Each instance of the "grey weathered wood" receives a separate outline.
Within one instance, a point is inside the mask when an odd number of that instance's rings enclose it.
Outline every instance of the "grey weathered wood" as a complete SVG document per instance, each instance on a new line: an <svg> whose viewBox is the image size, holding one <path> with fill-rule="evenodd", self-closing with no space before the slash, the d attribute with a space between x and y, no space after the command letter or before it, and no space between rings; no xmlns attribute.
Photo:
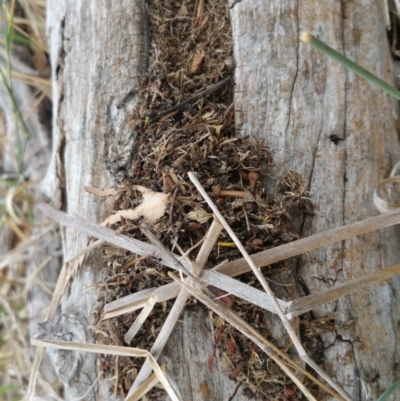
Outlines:
<svg viewBox="0 0 400 401"><path fill-rule="evenodd" d="M48 31L52 70L54 113L53 156L42 190L53 206L85 218L89 221L100 222L111 210L110 205L105 205L94 196L85 191L84 186L103 187L111 184L104 162L110 146L125 138L128 132L127 123L137 99L136 89L141 75L146 71L148 38L144 1L139 0L133 1L76 1L72 0L63 2L48 1ZM97 306L98 290L87 288L104 280L105 274L100 253L93 251L78 273L62 302L62 309L80 313L86 319L88 324L93 324L93 314ZM82 396L97 376L95 357L87 355L85 371L80 374L80 383L76 384L75 378L67 388L67 399ZM67 260L87 244L87 236L67 228L63 233ZM100 386L96 391L90 391L86 399L109 399L108 390Z"/></svg>
<svg viewBox="0 0 400 401"><path fill-rule="evenodd" d="M307 30L388 82L393 82L393 73L380 2L376 0L347 2L277 1L242 0L231 7L231 15L234 43L236 89L235 94L236 125L241 134L262 137L269 141L277 161L289 166L304 177L317 207L315 215L298 221L298 228L303 237L377 214L372 203L372 194L379 181L387 176L390 169L400 157L400 148L395 123L398 110L395 100L299 41L300 32ZM370 391L372 400L399 377L399 331L397 319L400 307L399 291L400 279L396 277L385 284L374 286L315 310L312 315L317 318L336 313L336 324L340 326L355 318L355 326L322 335L321 339L325 352L323 368L337 380L355 400L365 399L364 383ZM332 245L301 258L297 266L297 272L303 291L312 293L330 287L335 281L342 282L400 261L398 226ZM331 134L341 138L337 145L330 140Z"/></svg>
<svg viewBox="0 0 400 401"><path fill-rule="evenodd" d="M54 0L48 3L48 30L52 66L54 113L53 158L41 189L53 206L95 222L101 221L111 210L111 205L105 205L95 197L84 190L84 186L104 187L112 184L104 163L109 147L125 140L129 130L126 125L137 100L136 90L140 77L146 70L148 41L146 16L144 2L124 0L116 2L108 0L85 2L71 0L62 4ZM101 281L104 277L100 253L93 252L80 269L63 301L62 309L73 314L80 313L91 325L99 292L95 289L85 290L90 286ZM93 374L96 370L94 358L88 355L85 364L93 369L89 372L76 371L67 384L67 400L83 394L93 380ZM197 352L202 364L188 360L192 377L208 377L207 360L212 351L212 335L208 330L197 344ZM236 383L229 380L219 363L220 371L215 372L210 382L217 399L225 399L234 393ZM66 260L86 245L87 236L66 228L64 235ZM202 330L203 325L211 326L209 320L203 322L198 316L188 320L189 331L179 333L180 327L176 329L177 336L186 336L188 345L192 334ZM184 390L185 400L199 400L204 398L190 382L190 376L184 376L184 380L178 379ZM100 386L95 392L90 391L87 398L112 399L106 387ZM183 348L178 347L174 352L177 362L188 357ZM57 333L57 339L64 338L69 330L66 324L66 329ZM79 375L83 379L77 383Z"/></svg>
<svg viewBox="0 0 400 401"><path fill-rule="evenodd" d="M236 83L235 104L237 128L243 134L261 136L269 141L277 160L300 173L308 183L317 207L315 216L297 222L298 228L304 236L323 231L376 214L371 201L373 188L400 156L400 149L393 120L397 112L395 101L299 42L298 37L302 30L307 29L388 81L393 79L382 14L378 0L343 3L243 0L232 5L231 12L236 66L235 79ZM127 132L126 119L136 102L138 78L146 70L147 34L144 5L141 0L66 1L62 3L53 0L48 3L49 39L53 73L54 129L53 158L42 189L54 206L94 222L102 220L111 208L83 190L86 185L101 187L111 184L104 163L109 146L125 139ZM388 283L368 289L314 311L314 317L320 317L336 311L338 324L357 318L355 326L321 336L325 351L324 369L340 382L354 399L364 399L362 382L367 383L374 397L395 380L399 338L396 322L400 304L397 295L400 283L397 278ZM304 291L314 292L339 281L394 264L398 261L396 229L389 229L315 251L298 263L298 272ZM178 373L174 360L185 362L190 373L176 379L186 399L203 399L198 391L201 380L211 380L210 389L223 388L216 399L229 399L235 383L219 384L226 380L226 373L218 370L211 379L205 372L211 339L207 332L197 344L195 353L202 357L202 363L188 355L206 316L185 314L183 326L177 326L174 337L168 345L166 354L172 361L172 370ZM82 312L91 324L98 291L85 289L102 280L101 255L94 252L80 270L63 302L63 308L72 307ZM65 230L66 259L70 257L86 244L87 237L73 231ZM284 345L280 324L270 321L271 333ZM334 134L343 139L336 145L328 138ZM97 398L109 398L104 389L100 389ZM70 390L69 397L76 395Z"/></svg>

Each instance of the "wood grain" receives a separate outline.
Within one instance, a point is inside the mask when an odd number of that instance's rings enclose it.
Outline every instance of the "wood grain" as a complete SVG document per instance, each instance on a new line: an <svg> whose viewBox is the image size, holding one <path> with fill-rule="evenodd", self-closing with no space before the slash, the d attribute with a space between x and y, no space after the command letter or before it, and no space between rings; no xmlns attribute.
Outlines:
<svg viewBox="0 0 400 401"><path fill-rule="evenodd" d="M48 22L49 42L52 70L54 114L53 147L53 156L42 190L55 207L76 215L83 216L90 222L101 222L111 209L101 200L85 191L85 186L107 187L112 184L104 162L110 146L124 139L129 132L126 119L135 106L137 99L136 89L141 75L146 71L148 39L145 5L142 0L102 1L82 1L70 0L62 3L51 0L48 4ZM105 276L101 252L92 251L73 282L63 300L62 309L72 305L85 314L89 324L93 324L93 314L97 306L98 291L87 287L101 282ZM86 235L66 228L64 235L66 260L88 244ZM107 388L100 385L97 392L99 399L108 399L110 395ZM67 388L66 399L75 398L73 388ZM87 355L92 359L92 370L96 371L96 357Z"/></svg>
<svg viewBox="0 0 400 401"><path fill-rule="evenodd" d="M316 207L315 215L295 220L301 236L307 236L375 215L372 199L374 189L400 157L400 147L394 119L398 118L395 100L299 41L300 32L308 31L386 81L393 83L392 66L380 2L376 0L364 1L318 3L309 1L280 2L242 1L233 5L231 11L236 66L235 75L235 104L237 129L243 135L263 137L269 142L277 160L301 174L307 183ZM323 368L331 374L356 401L366 398L362 382L367 384L372 398L376 397L399 376L398 347L400 332L396 323L400 305L399 293L400 281L398 276L386 283L363 290L313 311L312 317L317 318L336 313L338 325L354 319L358 320L354 326L321 335L322 344L325 349ZM399 262L399 228L395 227L348 240L311 252L297 262L298 292L313 293L373 271L379 266L389 266ZM270 171L271 176L280 171Z"/></svg>

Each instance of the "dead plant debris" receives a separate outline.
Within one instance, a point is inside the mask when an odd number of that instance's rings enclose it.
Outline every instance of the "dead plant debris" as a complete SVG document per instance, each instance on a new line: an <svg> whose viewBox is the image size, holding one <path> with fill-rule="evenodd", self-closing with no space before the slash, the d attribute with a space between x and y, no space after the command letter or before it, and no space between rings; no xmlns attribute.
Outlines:
<svg viewBox="0 0 400 401"><path fill-rule="evenodd" d="M250 254L294 240L299 237L292 231L289 210L311 213L311 205L305 185L299 175L285 168L275 187L266 191L265 178L273 164L272 155L265 141L235 136L233 98L233 68L232 43L227 5L224 0L197 2L193 0L177 1L148 1L148 9L151 35L150 68L140 87L141 99L139 107L129 118L130 132L121 147L111 146L106 164L116 183L116 190L113 195L115 214L109 220L117 231L141 240L147 241L138 228L146 215L139 212L144 195L142 188L170 198L164 212L152 226L152 230L165 245L172 249L177 243L184 252L192 248L189 256L193 261L199 251L196 247L210 228L212 212L187 177L187 171L196 171L199 180ZM232 367L228 378L242 384L239 390L256 399L286 399L286 393L295 387L279 368L249 340L215 316L215 348L208 361L208 369L212 371L213 359L226 354ZM109 278L103 283L104 295L98 300L104 304L144 289L163 286L171 281L168 270L151 257L143 257L104 245L104 258ZM143 360L103 356L101 365L105 373L114 376L117 371L119 379L113 394L126 395L142 364ZM135 346L149 351L174 302L169 301L156 304L150 315L134 338ZM271 339L264 317L267 312L249 303L221 294L219 288L208 288L218 296L266 337ZM115 317L98 325L97 342L119 345L140 312ZM210 255L207 264L211 268L224 259L231 260L242 256L224 232L223 237ZM281 263L267 273L272 281L291 285L290 271ZM279 286L280 298L290 298L292 289ZM254 274L248 273L240 279L257 286ZM159 388L148 394L148 399L158 399Z"/></svg>

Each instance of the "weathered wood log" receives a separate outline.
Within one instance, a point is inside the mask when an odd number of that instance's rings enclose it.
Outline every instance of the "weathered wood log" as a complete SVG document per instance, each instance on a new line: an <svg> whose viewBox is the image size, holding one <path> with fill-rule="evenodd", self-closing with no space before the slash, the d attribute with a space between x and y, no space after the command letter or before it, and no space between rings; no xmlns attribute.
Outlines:
<svg viewBox="0 0 400 401"><path fill-rule="evenodd" d="M304 177L316 205L315 215L297 221L301 235L305 236L323 231L376 214L372 201L372 194L379 181L386 177L400 155L399 141L395 123L398 113L397 102L389 96L299 41L300 32L307 30L388 82L393 82L392 63L379 1L334 3L242 1L232 6L231 14L234 44L236 90L235 95L236 124L242 135L257 135L267 139L277 158ZM353 399L365 399L367 387L373 399L398 378L398 347L399 332L396 320L400 304L398 295L400 280L394 279L384 285L374 286L320 308L312 313L315 318L335 315L336 331L320 335L324 351L323 368L341 384ZM311 293L331 286L335 283L386 267L399 260L398 242L399 228L391 228L321 249L301 258L297 264L298 280L306 293ZM356 323L349 328L345 324L354 319Z"/></svg>
<svg viewBox="0 0 400 401"><path fill-rule="evenodd" d="M317 207L315 215L296 222L299 232L305 236L376 214L371 201L374 188L400 156L400 149L393 117L397 112L395 101L299 42L299 34L306 29L388 81L393 81L391 63L379 1L326 4L328 3L242 0L230 3L236 66L235 106L237 129L242 135L253 135L266 138L279 161L302 175L307 182ZM42 189L54 206L98 223L112 209L84 191L85 186L107 187L110 183L104 162L110 146L124 141L129 132L126 119L136 105L138 80L146 70L148 39L144 1L71 1L64 3L49 0L48 11L49 39L53 73L54 129L53 159ZM324 369L336 379L355 400L364 400L363 381L369 388L373 397L393 383L398 372L396 341L399 337L395 319L400 305L396 296L400 283L398 279L386 284L374 287L328 305L313 312L317 318L335 313L336 331L320 335L324 350ZM301 291L309 293L397 262L398 229L393 228L328 247L291 263L297 270ZM212 341L200 328L209 324L206 316L185 313L182 326L178 326L163 358L169 360L184 400L227 399L234 394L236 384L229 381L221 363L213 376L205 371ZM104 278L100 253L93 252L80 269L63 302L63 310L81 313L91 325L98 295L97 289L86 289ZM76 375L68 386L67 399L82 395L97 377L95 358L85 359L85 383L75 386ZM65 229L65 257L69 258L86 245L87 237ZM286 341L280 324L274 319L270 322L272 335L284 345ZM92 399L110 399L107 388L100 386L87 396ZM243 394L237 394L235 400L247 399ZM356 323L348 328L345 324L354 319ZM196 351L192 347L191 338L196 339Z"/></svg>

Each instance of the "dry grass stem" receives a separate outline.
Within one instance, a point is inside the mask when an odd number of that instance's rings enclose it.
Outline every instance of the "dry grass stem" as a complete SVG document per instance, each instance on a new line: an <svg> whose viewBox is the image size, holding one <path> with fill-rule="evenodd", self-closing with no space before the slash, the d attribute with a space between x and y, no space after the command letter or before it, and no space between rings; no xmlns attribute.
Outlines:
<svg viewBox="0 0 400 401"><path fill-rule="evenodd" d="M153 387L159 383L159 380L157 376L153 373L147 380L140 385L135 394L126 398L125 401L136 401L140 399L146 395ZM165 372L165 367L161 365L161 369Z"/></svg>
<svg viewBox="0 0 400 401"><path fill-rule="evenodd" d="M252 327L245 321L234 313L233 311L217 300L213 300L202 293L191 287L171 273L169 274L173 279L200 301L251 340L261 349L273 359L288 375L299 387L308 400L315 400L315 399L308 390L285 363L290 364L292 368L305 375L316 383L327 392L340 400L344 400L342 397L334 393L327 387L312 376L298 364L290 359L281 351L270 342L263 337Z"/></svg>
<svg viewBox="0 0 400 401"><path fill-rule="evenodd" d="M161 353L177 321L185 306L190 294L181 288L177 297L176 301L163 326L150 352L157 360ZM213 247L217 241L222 229L222 227L220 223L214 220L206 236L192 269L193 275L199 275L208 259ZM128 396L135 394L141 385L147 378L150 373L150 366L146 361L142 367L136 379L128 393Z"/></svg>
<svg viewBox="0 0 400 401"><path fill-rule="evenodd" d="M95 241L89 245L73 256L65 262L66 264L70 263L76 259L81 257L82 256L86 255L86 254L94 249L95 249L103 244L104 244L104 240L98 240L96 241Z"/></svg>
<svg viewBox="0 0 400 401"><path fill-rule="evenodd" d="M41 203L38 206L43 213L65 227L69 227L77 230L99 239L101 239L108 243L130 251L137 254L151 256L160 259L160 263L172 268L176 267L175 261L166 260L157 247L147 243L133 239L125 235L117 233L114 230L86 221L85 220L54 209L49 205Z"/></svg>
<svg viewBox="0 0 400 401"><path fill-rule="evenodd" d="M400 272L400 264L397 264L385 269L380 270L376 272L368 274L335 286L329 289L300 298L292 301L286 313L287 318L292 318L336 299L344 296L358 289L387 280L399 274Z"/></svg>
<svg viewBox="0 0 400 401"><path fill-rule="evenodd" d="M7 266L17 262L20 262L25 260L31 256L29 252L31 248L35 246L40 242L41 238L52 230L53 230L53 227L48 227L43 230L41 234L35 236L26 241L19 243L16 247L2 255L0 258L0 270Z"/></svg>
<svg viewBox="0 0 400 401"><path fill-rule="evenodd" d="M228 293L250 302L258 306L271 312L276 313L276 309L269 296L263 292L239 281L211 270L205 270L201 278L202 282L216 287ZM103 319L106 319L128 313L143 307L151 295L157 296L159 302L166 301L175 298L178 294L181 288L175 283L170 283L156 289L146 289L121 298L105 305L104 309L105 313ZM290 308L293 301L289 302L278 300L284 310Z"/></svg>
<svg viewBox="0 0 400 401"><path fill-rule="evenodd" d="M145 289L141 291L119 299L105 305L104 308L104 313L103 320L109 319L113 317L132 312L143 307L148 302L151 297L154 297L158 299L158 302L162 302L166 300L171 299L177 296L177 292L172 290L172 294L168 287L172 287L171 284L162 287Z"/></svg>
<svg viewBox="0 0 400 401"><path fill-rule="evenodd" d="M163 257L168 262L170 267L182 273L195 282L200 286L203 286L196 277L181 263L184 260L178 260L152 232L144 225L142 225L141 230L146 236L149 240L151 242L158 248L159 252Z"/></svg>
<svg viewBox="0 0 400 401"><path fill-rule="evenodd" d="M400 211L397 210L366 219L307 237L260 252L251 255L251 259L257 267L263 267L319 248L364 234L395 225L400 224ZM221 273L234 277L250 271L250 268L243 258L226 263L217 269Z"/></svg>
<svg viewBox="0 0 400 401"><path fill-rule="evenodd" d="M117 346L84 343L80 343L64 341L58 341L38 339L31 339L31 344L35 346L67 350L81 352L87 352L111 355L115 355L133 357L145 357L149 362L151 367L166 390L171 399L175 401L182 401L181 397L176 394L169 382L163 371L151 354L147 351L138 348Z"/></svg>
<svg viewBox="0 0 400 401"><path fill-rule="evenodd" d="M143 307L142 310L126 334L125 333L124 339L127 344L130 344L134 337L140 329L142 326L145 320L147 319L151 312L154 306L158 301L156 297L152 296L146 303Z"/></svg>
<svg viewBox="0 0 400 401"><path fill-rule="evenodd" d="M186 291L181 291L178 296L159 333L150 351L150 353L154 359L154 361L158 359L168 340L182 311L185 306L188 299L189 295ZM151 366L150 361L148 358L144 363L134 383L130 389L126 398L126 400L131 396L135 395L142 382L147 379L151 372Z"/></svg>
<svg viewBox="0 0 400 401"><path fill-rule="evenodd" d="M44 351L44 347L40 346L39 345L36 349L31 370L30 377L27 390L24 399L24 401L30 401L34 399L36 387L37 379L38 378L40 365L43 357Z"/></svg>
<svg viewBox="0 0 400 401"><path fill-rule="evenodd" d="M36 277L39 272L51 261L55 258L59 257L63 255L63 251L59 251L51 255L47 256L35 269L34 271L29 274L26 278L26 283L23 292L24 299L28 296L29 289L31 288L32 284ZM40 281L39 284L41 284Z"/></svg>
<svg viewBox="0 0 400 401"><path fill-rule="evenodd" d="M196 258L194 265L194 269L193 273L197 276L199 276L203 269L206 264L213 247L214 247L222 230L222 226L219 222L214 219L209 230L206 235L206 238Z"/></svg>
<svg viewBox="0 0 400 401"><path fill-rule="evenodd" d="M194 173L190 172L188 174L190 179L207 203L230 236L240 251L266 292L270 297L275 305L277 313L301 358L307 363L337 391L345 399L351 401L351 398L316 364L310 359L292 327L274 294L270 288L265 278L262 274L259 268L257 268L242 244L236 235L226 221L216 206L198 181Z"/></svg>
<svg viewBox="0 0 400 401"><path fill-rule="evenodd" d="M30 375L27 394L24 401L30 401L34 399L36 383L40 366L43 356L44 349L42 346L38 346L36 350L33 364ZM56 311L60 303L62 295L62 288L63 288L67 273L66 264L64 264L61 269L53 295L51 303L45 321L50 319L55 316Z"/></svg>
<svg viewBox="0 0 400 401"><path fill-rule="evenodd" d="M400 223L400 211L393 211L353 223L304 238L263 251L254 254L250 256L252 260L257 267L263 267L319 248L357 236L398 224ZM47 216L64 226L76 229L89 235L103 240L108 243L112 244L140 255L147 255L163 259L157 248L144 242L135 240L122 234L119 234L112 230L57 210L46 204L40 204L39 207ZM228 262L216 268L217 272L233 277L243 274L251 270L244 258ZM173 268L167 261L162 260L160 263ZM181 261L184 265L186 261Z"/></svg>

